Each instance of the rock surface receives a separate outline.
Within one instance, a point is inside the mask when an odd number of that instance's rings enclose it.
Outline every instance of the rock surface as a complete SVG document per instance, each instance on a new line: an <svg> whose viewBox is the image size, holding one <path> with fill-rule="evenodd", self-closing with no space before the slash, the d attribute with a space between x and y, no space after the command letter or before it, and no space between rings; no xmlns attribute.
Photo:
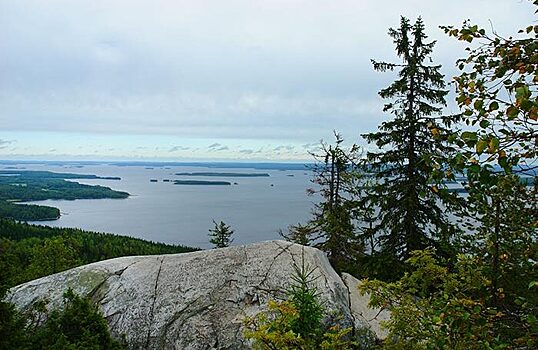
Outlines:
<svg viewBox="0 0 538 350"><path fill-rule="evenodd" d="M390 315L389 311L382 309L368 307L369 299L369 294L362 295L358 292L361 281L346 273L342 273L342 279L350 292L350 313L355 317L357 325L368 325L369 329L375 334L378 339L386 339L389 332L381 327L381 322L390 320Z"/></svg>
<svg viewBox="0 0 538 350"><path fill-rule="evenodd" d="M243 246L173 255L123 257L90 264L22 284L11 289L6 299L12 302L20 309L27 309L34 301L47 298L51 309L62 305L64 291L71 288L80 295L89 296L100 309L108 322L114 336L125 335L131 349L249 349L242 336L243 319L264 310L269 299L282 299L286 298L285 290L292 282L293 264L301 265L303 257L305 265L315 269L316 279L315 284L326 309L339 315L342 326L364 326L377 311L368 310L365 305L367 299L360 299L356 286L358 281L349 275L345 276L346 285L332 268L324 254L319 250L283 241L272 241ZM373 329L378 334L377 325L374 321Z"/></svg>

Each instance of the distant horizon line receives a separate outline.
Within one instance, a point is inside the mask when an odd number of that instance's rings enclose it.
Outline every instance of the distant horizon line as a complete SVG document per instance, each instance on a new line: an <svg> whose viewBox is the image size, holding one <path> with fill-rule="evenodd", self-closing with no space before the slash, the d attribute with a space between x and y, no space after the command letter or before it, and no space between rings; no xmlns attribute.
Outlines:
<svg viewBox="0 0 538 350"><path fill-rule="evenodd" d="M54 159L0 159L0 164L18 164L25 163L23 164L42 163L72 163L81 164L85 163L90 164L102 164L104 163L109 164L126 163L149 164L226 164L279 164L302 165L315 164L315 162L309 161L303 161L297 160L289 161L279 160L281 161L265 160L245 160L241 159L233 160L188 160L183 161L163 160L96 160L98 159L92 160Z"/></svg>

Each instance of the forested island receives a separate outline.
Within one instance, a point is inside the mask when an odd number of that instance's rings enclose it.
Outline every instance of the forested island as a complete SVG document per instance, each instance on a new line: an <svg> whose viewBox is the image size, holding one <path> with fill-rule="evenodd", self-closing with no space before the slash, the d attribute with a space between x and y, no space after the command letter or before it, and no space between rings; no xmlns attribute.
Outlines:
<svg viewBox="0 0 538 350"><path fill-rule="evenodd" d="M59 200L92 199L102 199L106 198L119 199L127 198L130 193L112 190L108 187L96 185L88 185L66 180L82 179L121 180L117 177L101 177L94 175L66 173L58 173L46 171L23 171L1 170L0 175L0 218L9 218L24 221L31 221L54 220L60 218L60 211L56 208L48 206L21 204L14 204L18 202L38 201L50 199Z"/></svg>
<svg viewBox="0 0 538 350"><path fill-rule="evenodd" d="M211 177L267 177L271 176L267 173L242 173L220 172L180 172L182 173L177 173L174 175L181 176L190 176Z"/></svg>
<svg viewBox="0 0 538 350"><path fill-rule="evenodd" d="M227 181L213 181L193 180L175 180L174 183L176 185L194 185L209 186L216 185L223 186L231 185L231 183Z"/></svg>

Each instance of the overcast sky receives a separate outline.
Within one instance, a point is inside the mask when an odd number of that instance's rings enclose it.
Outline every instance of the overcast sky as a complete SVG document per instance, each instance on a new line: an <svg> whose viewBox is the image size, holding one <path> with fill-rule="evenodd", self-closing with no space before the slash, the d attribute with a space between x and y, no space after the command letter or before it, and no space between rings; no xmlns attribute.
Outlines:
<svg viewBox="0 0 538 350"><path fill-rule="evenodd" d="M389 74L372 71L370 59L396 61L392 41L386 34L389 27L398 27L400 14L414 19L420 14L425 21L430 38L438 40L434 57L448 77L455 75L454 60L464 55L464 45L444 35L437 26L451 24L458 25L467 18L488 29L492 27L501 34L512 34L536 20L529 0L213 0L168 1L162 0L88 0L0 1L0 159L102 159L217 160L221 159L308 160L307 151L321 139L331 140L332 129L337 129L349 142L360 142L360 134L371 130L388 117L381 112L382 103L376 93L394 78Z"/></svg>

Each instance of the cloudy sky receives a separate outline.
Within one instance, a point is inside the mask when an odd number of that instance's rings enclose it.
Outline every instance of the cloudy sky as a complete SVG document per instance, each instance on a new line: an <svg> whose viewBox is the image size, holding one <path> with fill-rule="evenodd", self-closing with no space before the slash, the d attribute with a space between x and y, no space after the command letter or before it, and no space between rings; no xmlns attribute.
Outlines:
<svg viewBox="0 0 538 350"><path fill-rule="evenodd" d="M414 19L422 14L431 38L438 40L434 57L448 77L454 76L453 62L464 55L463 45L447 37L438 29L438 25L457 24L468 18L485 28L509 35L536 20L529 0L279 0L40 0L0 0L0 159L113 159L204 160L240 159L251 160L309 160L308 151L321 139L330 140L334 128L350 142L360 142L360 134L372 130L388 116L381 114L382 102L376 92L389 83L394 76L372 71L370 59L395 60L392 42L386 34L389 27L397 27L400 14Z"/></svg>

